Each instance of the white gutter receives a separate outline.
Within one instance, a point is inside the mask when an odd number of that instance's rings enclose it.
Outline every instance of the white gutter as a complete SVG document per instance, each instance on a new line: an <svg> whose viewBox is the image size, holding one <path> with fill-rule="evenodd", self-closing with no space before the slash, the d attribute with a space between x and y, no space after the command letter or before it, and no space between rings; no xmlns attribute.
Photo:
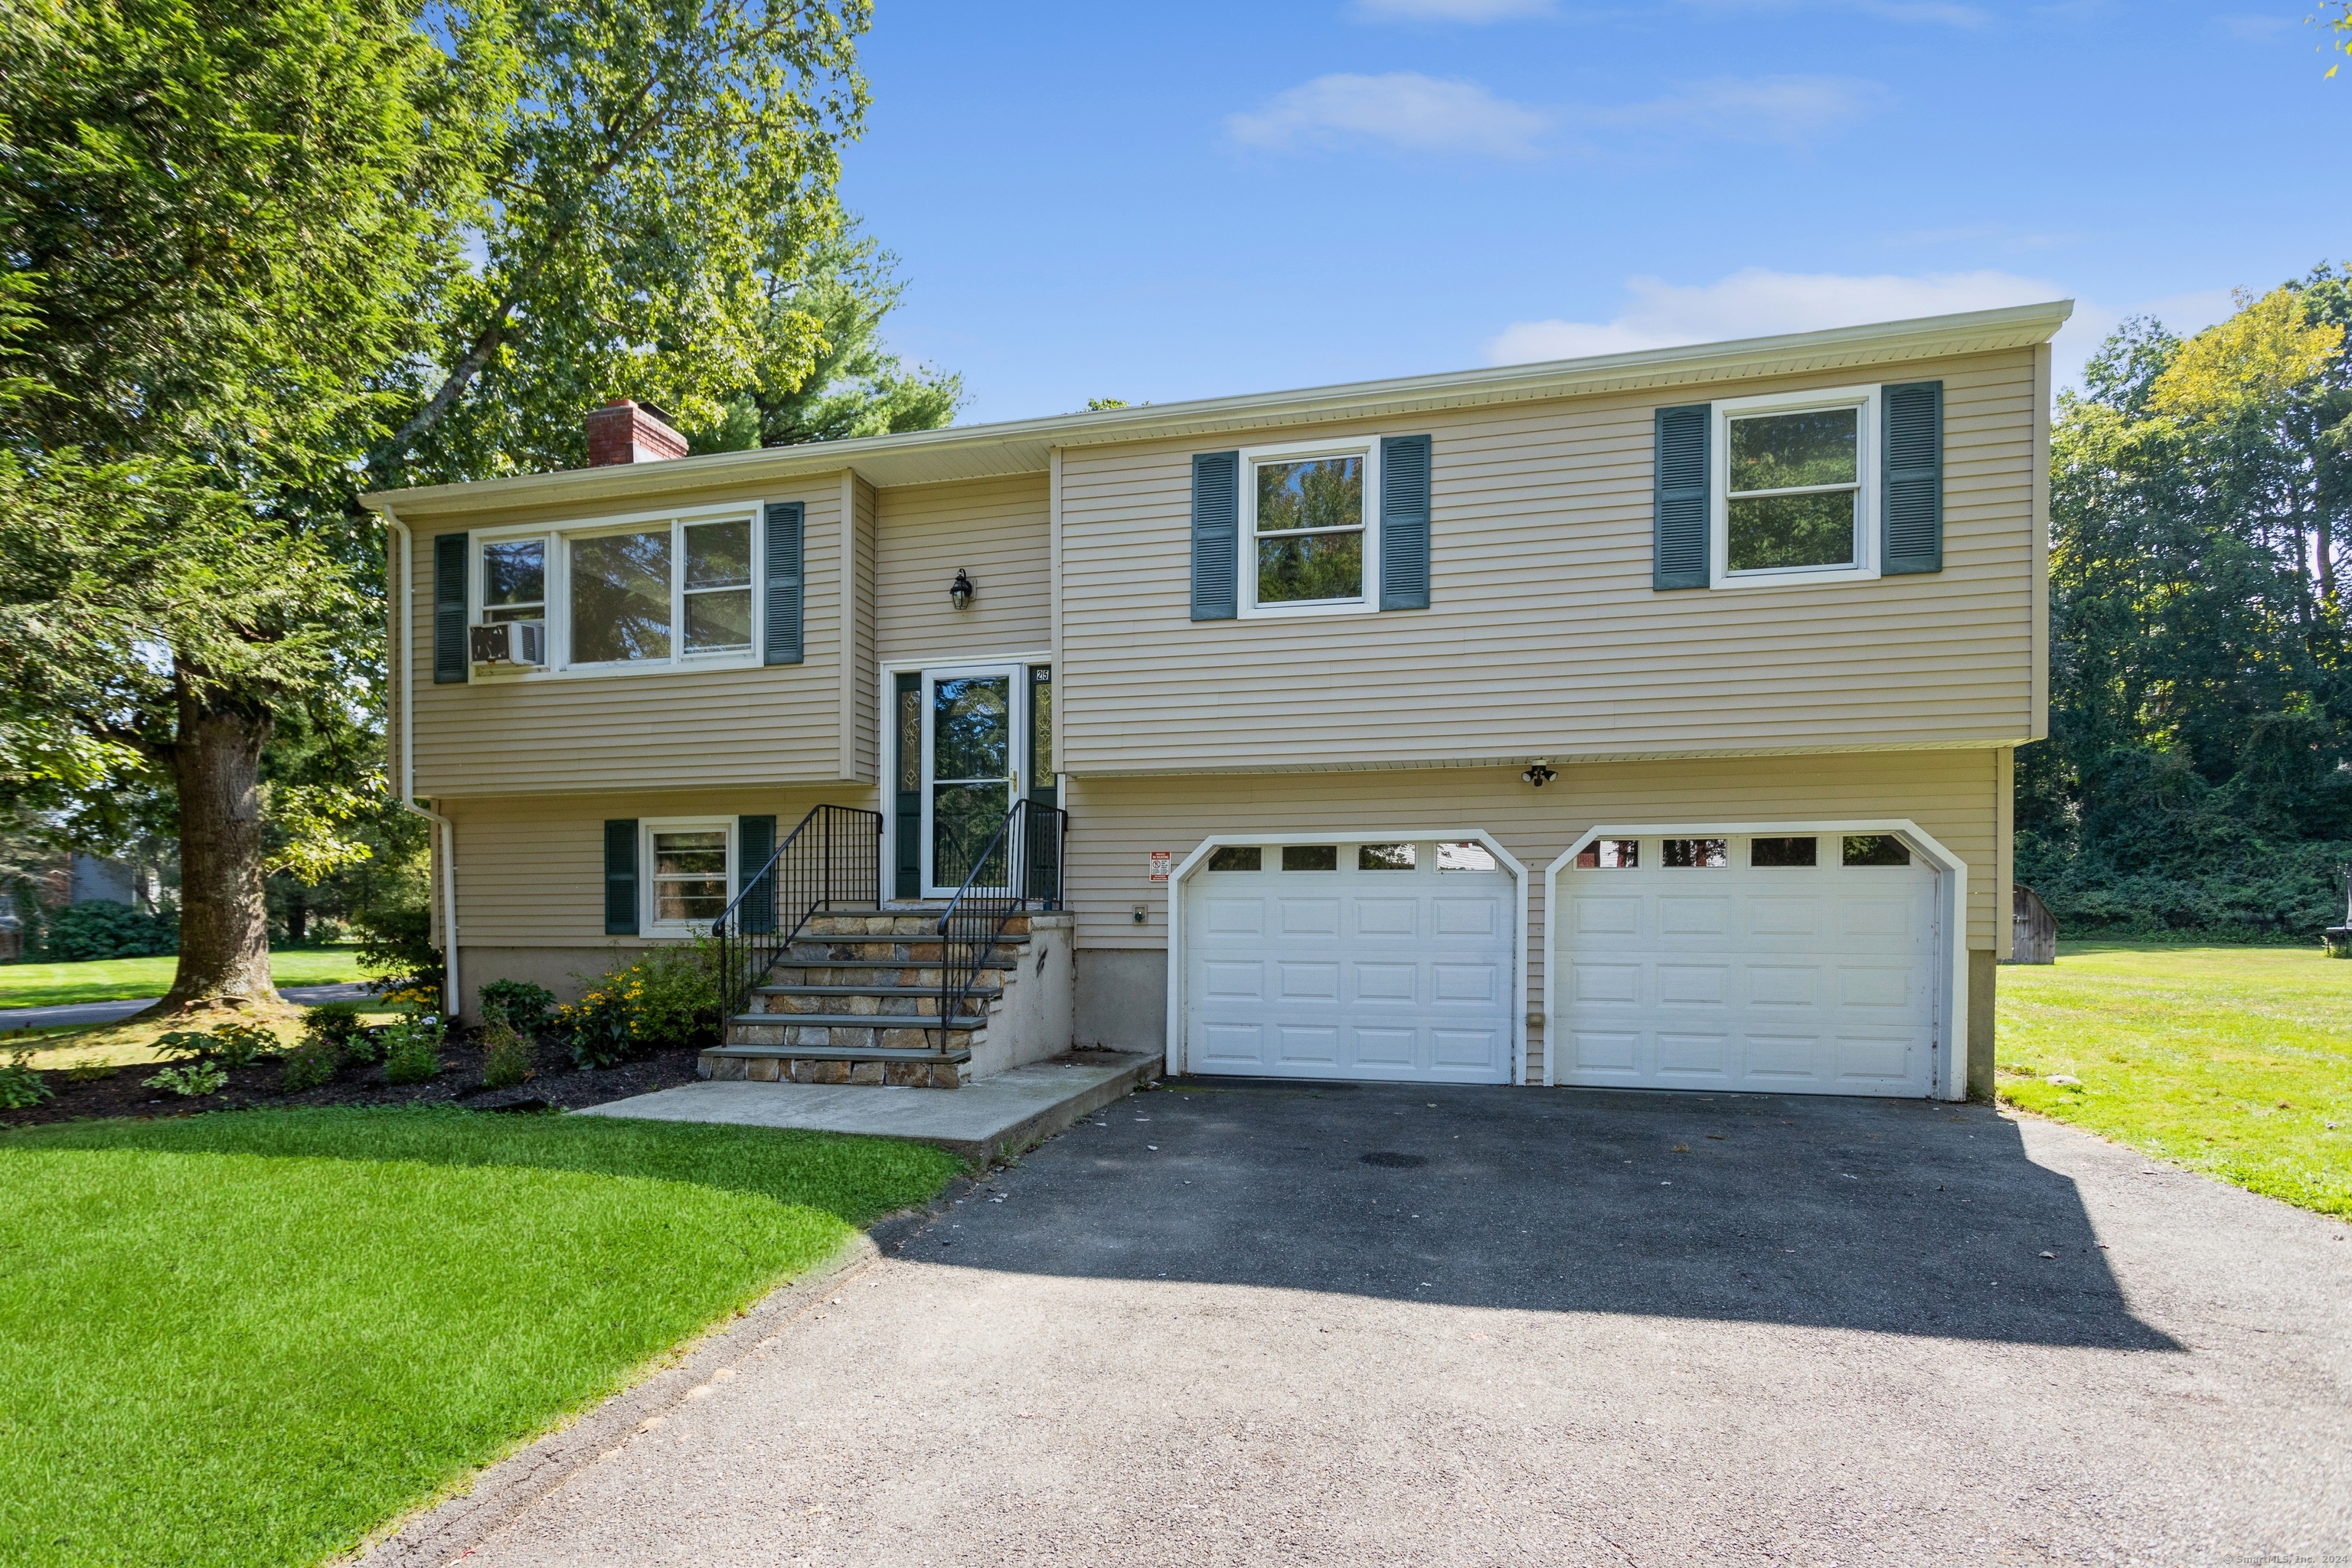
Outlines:
<svg viewBox="0 0 2352 1568"><path fill-rule="evenodd" d="M453 825L447 817L416 804L413 787L414 761L413 689L414 686L414 538L388 503L378 502L388 529L396 532L401 542L401 650L395 681L399 689L400 731L396 777L386 778L402 806L437 826L440 851L445 948L445 1016L454 1021L461 1011ZM387 773L394 773L388 747Z"/></svg>

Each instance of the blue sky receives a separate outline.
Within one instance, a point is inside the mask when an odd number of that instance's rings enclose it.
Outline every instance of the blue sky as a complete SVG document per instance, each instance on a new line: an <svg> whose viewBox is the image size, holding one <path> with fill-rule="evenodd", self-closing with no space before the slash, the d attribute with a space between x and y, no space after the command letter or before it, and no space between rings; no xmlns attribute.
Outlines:
<svg viewBox="0 0 2352 1568"><path fill-rule="evenodd" d="M2305 5L2272 11L2112 3L2004 5L1961 0L1667 0L1609 9L1544 0L1304 0L1301 4L1003 5L882 0L861 57L875 94L866 137L847 153L844 196L900 262L908 295L889 326L894 349L966 376L965 423L1073 411L1092 395L1160 402L2074 297L2078 314L2059 345L2063 375L2124 315L2146 311L2189 329L2225 315L2231 287L2265 288L2352 250L2331 168L2352 119L2352 69L2328 81Z"/></svg>

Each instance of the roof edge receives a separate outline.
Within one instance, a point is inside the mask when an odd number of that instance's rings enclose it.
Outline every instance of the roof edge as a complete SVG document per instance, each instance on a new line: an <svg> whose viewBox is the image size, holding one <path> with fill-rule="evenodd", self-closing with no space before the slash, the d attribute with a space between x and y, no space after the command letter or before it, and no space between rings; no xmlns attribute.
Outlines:
<svg viewBox="0 0 2352 1568"><path fill-rule="evenodd" d="M1652 384L1717 379L1735 374L1772 374L1797 362L1916 358L1942 353L1982 352L2044 343L2071 318L2074 301L2063 300L1766 337L1115 409L704 456L646 465L621 465L370 492L360 499L371 510L446 514L579 500L622 500L688 485L701 488L819 475L913 459L927 470L953 468L921 482L1044 471L1050 449L1171 437L1221 430L1465 405L1588 395Z"/></svg>

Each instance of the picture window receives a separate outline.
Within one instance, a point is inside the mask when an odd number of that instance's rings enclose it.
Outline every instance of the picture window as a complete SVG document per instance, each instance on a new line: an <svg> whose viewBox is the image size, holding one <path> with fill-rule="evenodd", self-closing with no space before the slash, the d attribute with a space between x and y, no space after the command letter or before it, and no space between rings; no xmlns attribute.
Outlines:
<svg viewBox="0 0 2352 1568"><path fill-rule="evenodd" d="M1639 841L1635 839L1618 839L1605 838L1594 841L1579 852L1575 865L1581 868L1636 868L1639 864Z"/></svg>
<svg viewBox="0 0 2352 1568"><path fill-rule="evenodd" d="M605 670L749 659L756 648L755 530L750 517L667 520L625 528L486 539L478 545L472 577L478 589L478 623L545 621L551 666Z"/></svg>

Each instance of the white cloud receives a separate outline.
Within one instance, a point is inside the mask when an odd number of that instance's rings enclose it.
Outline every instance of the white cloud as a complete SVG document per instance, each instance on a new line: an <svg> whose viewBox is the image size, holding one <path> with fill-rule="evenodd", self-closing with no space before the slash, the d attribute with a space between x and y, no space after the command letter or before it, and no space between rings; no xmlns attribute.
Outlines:
<svg viewBox="0 0 2352 1568"><path fill-rule="evenodd" d="M1355 10L1359 18L1375 21L1427 21L1479 24L1550 15L1554 9L1553 0L1357 0Z"/></svg>
<svg viewBox="0 0 2352 1568"><path fill-rule="evenodd" d="M2294 20L2285 16L2256 15L2234 15L2219 17L2221 26L2234 37L2247 41L2266 42L2296 25Z"/></svg>
<svg viewBox="0 0 2352 1568"><path fill-rule="evenodd" d="M1983 8L1957 0L1694 0L1698 9L1716 12L1784 12L1815 9L1841 9L1895 22L1943 26L1970 29L1986 26L1992 18Z"/></svg>
<svg viewBox="0 0 2352 1568"><path fill-rule="evenodd" d="M1631 305L1610 321L1528 321L1511 323L1484 346L1488 363L1500 364L1578 357L1823 329L2041 301L2065 297L2066 290L2052 282L1996 271L1916 276L1796 274L1748 268L1706 286L1676 286L1650 276L1628 279Z"/></svg>
<svg viewBox="0 0 2352 1568"><path fill-rule="evenodd" d="M1277 94L1257 111L1233 115L1225 121L1229 134L1244 144L1277 150L1370 141L1414 152L1453 152L1516 158L1534 155L1534 138L1549 124L1548 115L1497 97L1475 82L1401 72L1377 76L1329 74Z"/></svg>
<svg viewBox="0 0 2352 1568"><path fill-rule="evenodd" d="M1612 108L1581 108L1571 112L1573 121L1599 129L1629 131L1677 138L1706 138L1786 143L1809 142L1874 112L1888 96L1878 83L1854 79L1822 77L1774 77L1746 79L1723 77L1690 83L1645 103Z"/></svg>

